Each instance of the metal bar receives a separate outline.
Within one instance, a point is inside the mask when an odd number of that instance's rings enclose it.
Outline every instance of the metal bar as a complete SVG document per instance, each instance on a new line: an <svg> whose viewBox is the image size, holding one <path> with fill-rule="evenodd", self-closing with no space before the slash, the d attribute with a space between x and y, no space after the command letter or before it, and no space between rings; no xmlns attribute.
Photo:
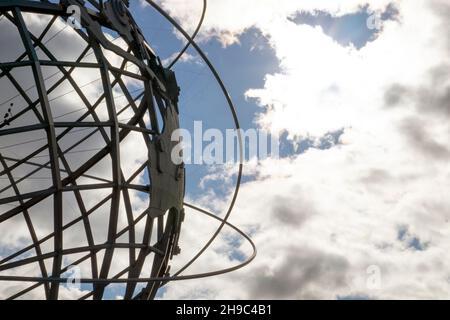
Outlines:
<svg viewBox="0 0 450 320"><path fill-rule="evenodd" d="M38 243L38 239L32 222L28 210L26 208L23 212L24 218L32 240L34 245L35 251L38 258L42 257L42 251ZM10 181L13 186L14 191L16 195L20 195L20 192L9 170L7 174ZM46 277L48 276L47 272L46 267L43 261L39 261L39 267L41 271L42 276ZM4 158L0 152L0 162L6 170L8 166ZM45 285L45 294L47 299L49 298L50 290L49 285L47 282ZM20 203L23 204L23 200L20 200Z"/></svg>
<svg viewBox="0 0 450 320"><path fill-rule="evenodd" d="M78 61L73 62L67 61L61 61L43 60L39 60L39 63L43 66L49 66L68 67L87 68L99 68L99 65L96 63L76 62Z"/></svg>
<svg viewBox="0 0 450 320"><path fill-rule="evenodd" d="M34 156L47 149L54 149L54 158L50 152L50 162L42 166L38 165L38 171L47 168L52 169L52 179L54 180L54 162L61 159L63 169L58 167L58 173L67 172L68 177L62 180L58 178L61 186L58 192L74 192L82 215L78 221L83 220L87 234L89 234L89 219L79 190L93 190L101 188L113 188L109 218L108 239L103 249L88 240L89 247L83 248L91 252L84 258L93 260L97 251L91 249L106 250L98 280L93 268L94 289L92 293L95 299L102 298L106 287L110 282L108 276L115 249L121 246L116 241L122 232L117 232L118 213L122 192L129 226L129 245L122 247L130 250L130 264L128 270L127 292L133 294L136 282L132 274L140 276L143 263L149 252L145 247L150 240L154 221L147 211L141 219L147 217L143 244L136 244L135 240L132 208L128 189L134 189L143 192L150 192L149 187L129 183L122 183L125 179L120 167L120 157L119 146L121 141L131 132L141 132L148 146L152 143L151 135L155 135L159 133L158 125L151 127L157 130L148 130L143 119L145 112L149 111L155 121L155 106L153 98L155 94L159 98L158 107L162 106L162 98L167 104L167 94L158 91L165 89L145 77L109 65L102 53L99 43L105 45L91 34L87 37L82 31L76 31L83 35L83 39L87 39L94 44L93 49L97 57L98 64L84 65L87 67L100 68L103 87L105 92L96 105L91 106L70 74L65 74L65 62L57 62L47 53L44 45L40 41L30 45L33 51L36 44L50 57L50 61L33 60L33 64L38 70L43 65L57 66L64 75L63 79L68 79L88 108L88 112L84 114L83 119L92 114L95 123L77 124L62 122L52 123L47 129L47 135L56 128L66 128L63 133L57 136L54 132L53 141L56 147L49 142L40 152L33 152ZM76 170L72 172L64 156L76 146L74 146L64 151L60 150L57 144L59 140L65 136L75 127L88 127L96 128L92 134L100 132L106 142L106 146L98 152ZM66 268L61 268L61 262L57 265L56 261L69 251L78 248L62 250L62 233L64 229L61 222L58 226L57 219L62 220L62 209L60 218L55 217L53 234L55 247L55 252L51 253L53 260L53 271L50 277L41 277L46 284L51 283L50 298L57 298L59 285L57 280ZM163 219L159 217L158 222L160 232L158 245L160 258L154 261L152 275L166 275L169 249L172 243L174 226L173 221L169 219L163 231ZM107 156L111 156L113 167L113 181L88 185L77 185L77 179L82 176ZM145 83L146 92L143 100L138 108L121 78L123 76L140 77ZM28 202L21 200L20 206L0 216L0 218L11 217L26 210L48 197L43 193L39 193ZM129 102L129 106L117 113L114 104L112 89L118 82ZM104 98L107 103L110 122L100 122L95 112L96 108ZM117 116L130 106L133 110L135 116L127 123L119 123ZM151 163L147 161L131 176L130 181L136 178L147 166L148 170ZM146 75L150 71L161 75L160 70L151 70L149 66L145 66L145 71L141 63L141 72ZM139 49L135 46L131 46L138 51L128 55L142 63L143 58L138 55ZM151 294L155 293L162 280L156 280L152 286ZM11 176L11 168L19 166L17 161L12 167L2 170ZM28 110L36 111L36 104L29 103ZM22 165L32 158L28 157L19 161ZM104 129L109 127L111 132L111 140ZM116 78L112 83L109 78L109 71ZM38 88L38 94L49 94L43 90ZM135 249L140 249L139 256L136 260ZM61 241L61 248L57 247L58 236ZM110 50L120 55L114 48L105 47ZM47 119L38 119L42 122L47 122ZM89 138L83 138L77 145ZM84 7L83 14L83 21L86 11ZM34 40L34 36L30 33L29 37ZM96 18L86 16L88 20ZM20 292L29 292L28 288ZM12 179L11 184L18 183ZM56 198L54 205L56 213ZM23 25L22 30L27 31ZM155 77L155 82L160 80ZM76 2L71 0L67 3ZM38 256L34 258L39 260Z"/></svg>
<svg viewBox="0 0 450 320"><path fill-rule="evenodd" d="M57 18L57 16L54 16L50 21L46 27L41 34L39 38L39 42L42 41L42 40L48 32L53 24ZM22 61L23 58L27 56L27 54L28 53L24 52L15 60L16 63ZM14 23L14 21L12 17L7 13L5 13L5 15L8 19ZM2 78L4 76L5 72L3 72L0 74L0 78Z"/></svg>
<svg viewBox="0 0 450 320"><path fill-rule="evenodd" d="M74 185L63 187L62 191L64 192L75 191L92 190L105 189L112 188L117 184L113 183L105 183L104 184L100 184L80 185Z"/></svg>
<svg viewBox="0 0 450 320"><path fill-rule="evenodd" d="M44 165L28 161L26 161L25 164L32 166L38 167L42 169L50 169L51 167L47 165L44 164ZM84 174L82 177L91 179L96 180L107 183L111 183L111 181L98 177ZM21 160L10 157L4 156L3 158L6 160L14 162L18 162ZM61 169L61 172L68 173L68 171L64 169ZM0 171L0 176L4 173L2 172L7 172L5 171L1 172ZM0 195L3 191L4 190L0 190Z"/></svg>
<svg viewBox="0 0 450 320"><path fill-rule="evenodd" d="M138 224L141 220L147 216L148 216L148 210L146 210L137 218L136 218L131 226L128 226L123 229L117 234L117 238L119 238L123 235L130 230L131 227L133 227ZM29 287L29 288L25 289L7 299L10 300L17 299L17 298L30 291L41 285L45 282L41 282L36 284ZM90 257L90 254L79 259L72 263L72 265L77 265L83 262ZM67 269L63 267L62 272L68 271L67 270ZM110 198L113 195L109 195Z"/></svg>
<svg viewBox="0 0 450 320"><path fill-rule="evenodd" d="M107 155L108 155L110 146L107 145L89 160L70 176L63 180L63 185L66 185L72 183L79 177L84 174L96 163L100 161ZM128 123L128 125L136 125L142 117L147 105L142 101L137 113ZM12 209L5 213L0 216L0 222L2 218L3 219L8 219L16 215L21 212L22 206ZM34 205L45 199L49 195L43 195L33 198L25 203L23 207L29 208ZM9 168L12 170L19 165L45 150L47 146L44 146L25 158L20 162ZM123 129L119 135L122 141L131 131L127 129ZM82 142L80 141L64 152L67 152L70 148L74 148ZM87 117L89 113L87 113L81 117L80 121ZM100 103L103 98L103 96L98 99L96 106ZM127 109L125 108L117 114L119 115ZM63 136L64 132L57 138L59 139ZM66 132L70 130L67 128Z"/></svg>
<svg viewBox="0 0 450 320"><path fill-rule="evenodd" d="M88 108L94 119L98 124L102 124L93 109L89 102L80 89L76 83L70 75L68 75L68 78L75 90ZM104 139L106 143L110 142L108 137L102 126L94 125L94 127L98 127L99 131L101 132ZM76 190L75 193L80 209L83 213L82 197L79 193L79 190ZM93 264L95 262L95 266L93 265L93 274L97 277L97 267L96 262L92 261ZM56 60L44 46L43 49L46 53L52 60ZM124 189L124 198L128 195L128 191ZM132 217L132 213L127 209L127 215ZM125 60L122 64L121 69L125 67L126 63ZM90 226L89 225L88 221L84 221L86 227ZM130 237L133 237L134 231L130 233ZM94 260L95 256L94 252L92 252L93 256L92 257ZM65 73L65 70L60 68L63 73ZM60 124L63 125L72 125L70 124ZM87 233L91 231L86 230ZM128 205L128 207L131 207L131 205Z"/></svg>
<svg viewBox="0 0 450 320"><path fill-rule="evenodd" d="M43 60L39 60L40 65L43 66L54 66L67 67L90 68L99 68L99 65L95 63L76 62L76 61L70 62L72 61L59 61ZM18 67L25 67L32 66L33 62L31 61L17 61L15 62L4 62L0 63L0 68L5 69L10 69Z"/></svg>
<svg viewBox="0 0 450 320"><path fill-rule="evenodd" d="M140 275L147 255L143 250L140 250L137 261L130 270L128 274L128 278L137 277ZM118 74L113 73L117 79L122 90L125 94L135 114L140 114L139 109L131 98L131 97L126 86ZM146 225L144 229L148 231L144 235L143 243L149 243L153 232L154 217L147 216ZM124 299L131 299L136 287L136 283L130 282L127 285L125 294ZM154 117L154 108L153 99L146 99L144 95L144 100L141 104L145 101L148 103L147 106L150 115ZM144 83L148 90L147 93L147 97L153 97L152 85L149 80ZM150 150L151 146L151 142L149 136L144 134L143 137L146 143L148 149ZM145 122L141 118L138 122L141 127L147 130ZM148 172L150 172L149 162L147 162ZM152 118L157 121L155 117Z"/></svg>
<svg viewBox="0 0 450 320"><path fill-rule="evenodd" d="M122 176L120 164L120 142L118 120L111 87L111 82L109 76L109 72L108 65L98 43L92 40L91 40L91 44L98 62L101 66L100 70L105 97L110 121L115 122L110 131L111 141L110 145L111 147L112 171L113 181L115 185L112 191L112 196L108 230L108 243L113 244L117 233L117 228L119 212L120 198L120 194L122 182ZM114 248L106 249L99 277L107 280L114 252ZM98 300L102 298L106 286L94 286L94 299ZM93 34L89 34L91 38L95 38Z"/></svg>
<svg viewBox="0 0 450 320"><path fill-rule="evenodd" d="M119 127L123 129L127 129L133 131L143 133L149 135L157 135L157 133L153 130L152 130L145 128L134 126L126 125L128 124L119 123Z"/></svg>
<svg viewBox="0 0 450 320"><path fill-rule="evenodd" d="M84 95L78 87L74 80L69 76L68 78L71 83L81 98L85 103L88 107L88 109L92 109L90 107L89 101L84 97ZM109 139L104 130L101 126L99 129L103 136L106 142L109 143ZM52 60L56 60L48 51L45 47L41 47ZM92 115L96 121L100 122L100 121L97 116L93 111ZM125 67L126 63L125 59L123 63L122 62L121 71ZM135 233L133 229L131 233L130 231L130 238L132 233ZM60 68L64 74L65 70ZM126 195L127 191L125 190L124 194ZM85 35L81 34L84 39ZM130 216L130 213L127 213L128 216ZM89 39L85 39L86 41ZM84 140L83 138L82 141ZM77 198L78 200L78 195Z"/></svg>
<svg viewBox="0 0 450 320"><path fill-rule="evenodd" d="M110 127L114 126L114 123L110 121L106 122L55 122L54 124L55 128L91 128L106 127Z"/></svg>
<svg viewBox="0 0 450 320"><path fill-rule="evenodd" d="M59 15L59 16L67 14L60 5L53 4L48 2L37 1L17 0L12 1L6 1L0 2L0 11L3 12L19 9L25 12L31 12L43 14Z"/></svg>
<svg viewBox="0 0 450 320"><path fill-rule="evenodd" d="M132 266L128 274L128 278L138 277L140 274L147 255L144 254L144 250L140 250L139 255L137 260L134 260L134 251L133 254L133 259L131 259L131 252L130 255L130 266ZM139 113L139 109L136 105L129 92L128 89L121 78L121 75L114 72L112 73L118 81L119 85L124 93L134 113ZM151 147L151 142L150 138L145 134L151 131L156 134L153 130L148 130L144 121L141 119L139 122L140 127L134 126L133 127L126 125L121 128L128 128L135 131L135 128L139 128L143 133L143 137L149 151ZM150 241L152 233L154 219L148 215L145 228L146 232L144 235L143 242L148 244ZM124 299L131 299L136 287L136 283L127 283ZM142 170L149 165L148 161L144 166ZM149 188L143 192L150 192ZM125 201L127 201L126 195L124 194ZM129 179L134 180L135 176ZM150 167L148 170L150 173Z"/></svg>
<svg viewBox="0 0 450 320"><path fill-rule="evenodd" d="M22 67L31 66L32 62L30 61L17 61L15 62L4 62L0 63L0 68L3 69L9 69L18 67ZM1 76L2 78L4 75L4 73L2 73Z"/></svg>
<svg viewBox="0 0 450 320"><path fill-rule="evenodd" d="M24 133L29 132L46 129L47 131L49 127L49 124L35 124L37 125L32 125L14 128L8 129L0 130L0 136L12 135L13 134Z"/></svg>
<svg viewBox="0 0 450 320"><path fill-rule="evenodd" d="M3 259L0 261L0 265L1 265L21 255L34 248L36 244L32 244ZM88 216L92 214L98 209L103 206L106 202L110 200L111 196L112 195L109 195L106 197L98 203L91 209L86 212L87 217ZM63 227L63 231L71 227L82 220L84 218L80 216L67 224ZM47 241L53 237L54 236L54 232L46 236L37 242L37 244L41 244Z"/></svg>
<svg viewBox="0 0 450 320"><path fill-rule="evenodd" d="M227 102L238 134L239 150L240 156L239 154L240 161L237 178L235 189L229 206L224 218L221 224L211 238L195 256L182 268L175 274L177 276L192 265L210 246L218 236L228 221L234 208L238 196L243 174L243 156L244 158L243 138L240 129L240 125L236 110L230 95L218 72L212 64L205 53L189 35L172 17L152 0L144 0L169 21L191 44L207 65L213 74L222 91Z"/></svg>
<svg viewBox="0 0 450 320"><path fill-rule="evenodd" d="M99 251L113 247L116 249L127 249L131 248L144 249L162 255L165 253L160 250L152 246L143 244L116 243L112 244L105 243L105 244L89 246L75 248L65 249L61 251L64 256L68 255L81 253L91 251L99 252ZM48 259L53 258L58 254L55 252L49 252L51 253L41 254L37 256L24 259L5 264L0 265L0 272L11 269L38 262L42 262Z"/></svg>
<svg viewBox="0 0 450 320"><path fill-rule="evenodd" d="M182 276L173 276L144 278L138 279L118 279L117 276L112 279L80 279L80 283L102 283L107 282L114 283L141 282L139 283L148 282L153 282L164 281L164 285L170 281L176 281L197 279L220 275L235 271L240 269L252 262L255 258L257 254L256 246L249 236L235 226L223 219L207 211L193 205L184 202L184 205L193 209L197 212L204 214L207 216L220 222L225 222L225 225L229 226L244 238L246 239L253 249L252 255L245 261L235 266L220 270L197 274L194 274ZM34 282L43 282L47 281L54 282L66 282L68 279L56 278L49 278L45 279L36 277L28 277L0 276L0 281L12 281L12 279L17 279L17 281ZM81 263L83 258L77 261L75 265Z"/></svg>
<svg viewBox="0 0 450 320"><path fill-rule="evenodd" d="M134 79L143 81L147 81L148 80L147 78L140 75L139 74L124 70L111 66L109 66L110 70L111 71L122 75L123 76L127 76Z"/></svg>
<svg viewBox="0 0 450 320"><path fill-rule="evenodd" d="M34 198L38 196L48 197L56 192L56 188L49 188L51 189L36 191L37 192L26 193L22 193L19 195L3 198L0 199L0 205L16 202ZM0 223L3 222L12 217L12 216L6 213L0 216ZM19 206L22 207L27 208L24 203L23 205ZM21 210L20 209L19 213L23 211ZM20 207L16 208L17 209Z"/></svg>
<svg viewBox="0 0 450 320"><path fill-rule="evenodd" d="M72 82L72 84L80 95L80 96L85 102L88 106L89 103L79 89L76 84L70 76L68 80ZM107 135L104 132L102 127L99 128L99 129L102 133L105 139L105 141L109 142ZM93 115L93 116L96 121L99 121L94 112ZM48 52L45 53L51 58L54 59L50 53ZM121 68L123 69L125 66L125 60ZM47 51L45 47L41 48L45 51ZM131 234L134 233L134 229L133 232L129 232L131 237ZM126 110L124 108L119 114L124 111ZM62 71L64 72L65 70L63 69ZM100 101L101 100L97 101L100 102Z"/></svg>
<svg viewBox="0 0 450 320"><path fill-rule="evenodd" d="M124 187L130 189L136 190L145 193L149 193L150 191L150 187L148 186L132 184L125 184Z"/></svg>

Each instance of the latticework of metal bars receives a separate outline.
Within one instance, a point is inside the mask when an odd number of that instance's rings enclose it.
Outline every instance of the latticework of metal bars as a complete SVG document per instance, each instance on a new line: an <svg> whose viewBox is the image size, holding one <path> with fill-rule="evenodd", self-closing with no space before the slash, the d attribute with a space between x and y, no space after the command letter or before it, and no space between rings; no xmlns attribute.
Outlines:
<svg viewBox="0 0 450 320"><path fill-rule="evenodd" d="M0 243L0 285L15 284L6 290L10 299L33 297L58 299L65 288L65 274L74 266L79 266L84 278L92 280L83 282L79 299L101 299L107 297L115 280L126 279L120 289L111 290L127 299L154 299L162 281L152 281L139 285L139 278L161 278L168 274L170 259L179 252L178 241L183 215L184 167L170 161L170 151L176 142L171 141L171 135L178 127L178 87L173 73L163 67L129 14L123 1L88 1L84 7L78 1L67 0L58 2L40 1L0 1L0 38L11 39L9 43L2 42L0 57L0 190L0 233L17 238L21 246L17 248L17 242ZM81 29L75 29L67 25L68 10L73 5L80 6ZM40 280L31 283L30 278Z"/></svg>

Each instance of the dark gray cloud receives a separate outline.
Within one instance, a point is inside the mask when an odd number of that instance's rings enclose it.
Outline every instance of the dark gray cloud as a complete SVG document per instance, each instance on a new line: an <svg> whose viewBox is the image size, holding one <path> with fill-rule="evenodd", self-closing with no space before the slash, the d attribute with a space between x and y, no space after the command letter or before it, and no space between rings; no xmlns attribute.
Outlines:
<svg viewBox="0 0 450 320"><path fill-rule="evenodd" d="M419 112L428 115L450 117L450 86L446 86L445 84L450 78L450 65L439 65L429 71L429 86L425 87L413 88L401 85L402 84L392 84L386 91L384 97L384 103L387 108L399 107L405 103L408 107L412 106Z"/></svg>
<svg viewBox="0 0 450 320"><path fill-rule="evenodd" d="M434 113L438 116L450 117L450 86L441 89L438 85L437 87L426 88L422 88L418 89L416 93L417 101L417 107L420 112L430 113Z"/></svg>
<svg viewBox="0 0 450 320"><path fill-rule="evenodd" d="M399 105L411 94L410 90L406 87L399 84L394 84L387 89L384 96L384 102L387 108L388 107L395 107Z"/></svg>
<svg viewBox="0 0 450 320"><path fill-rule="evenodd" d="M274 272L269 272L268 267L263 267L255 271L250 283L250 297L258 299L294 299L303 298L310 299L319 298L314 291L313 286L317 286L321 288L326 288L332 291L345 286L347 273L350 267L347 259L341 256L334 255L319 251L307 249L299 247L292 247L288 250L283 250L284 254L288 253L283 264L274 270Z"/></svg>
<svg viewBox="0 0 450 320"><path fill-rule="evenodd" d="M445 64L441 64L428 71L428 85L416 88L406 86L399 84L392 84L386 91L384 97L385 108L398 108L402 107L410 109L416 113L414 115L399 121L398 126L400 131L404 136L409 144L420 153L438 159L448 159L450 156L450 150L447 145L444 145L436 141L429 129L430 123L429 119L436 120L450 120L450 86L446 85L450 79L450 65Z"/></svg>
<svg viewBox="0 0 450 320"><path fill-rule="evenodd" d="M386 90L384 98L385 106L389 108L399 106L405 102L415 107L418 112L422 113L450 118L450 87L448 84L450 77L450 64L438 64L428 72L428 77L429 85L416 88L412 87L408 87L401 84L393 84ZM440 19L436 31L436 35L440 36L442 41L447 48L450 55L450 3L441 1L431 0L429 6Z"/></svg>
<svg viewBox="0 0 450 320"><path fill-rule="evenodd" d="M388 182L392 180L393 178L388 170L374 168L374 169L369 170L369 171L365 176L360 179L364 184L368 185L379 184L383 184Z"/></svg>

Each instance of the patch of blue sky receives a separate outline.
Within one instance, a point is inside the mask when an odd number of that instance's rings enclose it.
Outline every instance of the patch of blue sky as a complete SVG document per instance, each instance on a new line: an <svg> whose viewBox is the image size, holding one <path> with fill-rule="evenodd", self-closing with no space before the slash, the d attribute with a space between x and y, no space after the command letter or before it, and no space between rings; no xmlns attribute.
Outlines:
<svg viewBox="0 0 450 320"><path fill-rule="evenodd" d="M340 129L326 134L322 137L315 139L309 138L307 137L299 139L292 139L288 138L288 133L281 134L280 139L280 157L283 158L299 155L304 153L311 149L315 149L326 150L330 149L340 144L340 138L344 133L346 129Z"/></svg>
<svg viewBox="0 0 450 320"><path fill-rule="evenodd" d="M225 237L225 241L228 246L228 247L225 253L227 254L229 259L232 261L244 262L245 261L247 257L243 251L239 249L244 240L240 235L229 235Z"/></svg>

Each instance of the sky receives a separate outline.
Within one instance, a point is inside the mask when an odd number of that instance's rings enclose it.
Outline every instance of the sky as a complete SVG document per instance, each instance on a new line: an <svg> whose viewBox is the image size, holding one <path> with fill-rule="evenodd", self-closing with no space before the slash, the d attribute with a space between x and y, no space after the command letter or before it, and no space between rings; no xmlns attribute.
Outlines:
<svg viewBox="0 0 450 320"><path fill-rule="evenodd" d="M235 104L242 127L276 133L281 139L281 156L245 162L243 183L230 221L251 236L258 249L258 256L248 267L230 274L207 279L170 283L159 292L159 299L448 299L450 295L450 260L448 256L450 231L450 202L447 189L450 185L450 60L450 4L445 0L382 0L369 2L361 0L210 0L198 42L221 75ZM204 127L225 130L234 126L222 94L212 75L195 52L190 49L174 69L181 89L180 106L181 127L193 131L195 121L202 121ZM230 202L236 180L236 164L221 165L187 165L186 200L223 216ZM171 25L141 0L132 0L130 9L151 46L166 64L183 47L184 41ZM211 247L185 274L212 271L237 264L251 253L250 246L231 230L226 229ZM190 260L214 232L218 224L188 209L180 241L182 252L171 262L173 272ZM157 0L159 4L166 10L191 34L200 19L203 1ZM143 154L130 152L136 145L131 141L124 148L130 156L125 165L132 167ZM23 240L5 231L0 238L12 248ZM137 193L133 196L137 210L145 205ZM111 290L109 298L120 296L120 290ZM8 254L7 247L0 247L0 257ZM73 293L63 291L69 299Z"/></svg>
<svg viewBox="0 0 450 320"><path fill-rule="evenodd" d="M248 179L243 185L231 220L251 235L258 248L258 258L248 267L235 273L211 279L169 284L160 298L289 299L342 299L351 298L396 299L449 298L448 248L450 203L446 191L450 181L449 152L449 25L450 5L445 1L317 1L251 1L215 0L209 2L206 19L198 40L220 72L234 99L243 127L278 131L286 148L280 159L267 159L246 164L244 170ZM207 208L223 213L229 202L236 171L234 167L194 169L188 180L188 197ZM201 99L194 102L181 100L182 124L188 128L193 119L201 119L221 128L230 126L223 99L214 83L205 89L201 77L195 87L200 88ZM211 270L235 263L243 256L236 253L230 255L230 247L244 254L250 253L248 245L231 233L220 241L189 272ZM201 10L201 1L160 0L160 4L190 32L195 29ZM163 57L169 56L182 46L181 38L171 27L164 35L144 24L148 37ZM183 243L199 245L196 234L189 234L207 223L192 212L184 226ZM174 68L182 85L187 71L207 72L191 50L192 58ZM150 14L153 10L146 6L137 16ZM183 250L181 260L191 257L191 250ZM155 25L156 18L146 20L148 25ZM192 94L182 90L182 97Z"/></svg>

